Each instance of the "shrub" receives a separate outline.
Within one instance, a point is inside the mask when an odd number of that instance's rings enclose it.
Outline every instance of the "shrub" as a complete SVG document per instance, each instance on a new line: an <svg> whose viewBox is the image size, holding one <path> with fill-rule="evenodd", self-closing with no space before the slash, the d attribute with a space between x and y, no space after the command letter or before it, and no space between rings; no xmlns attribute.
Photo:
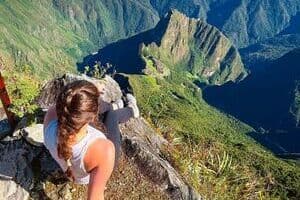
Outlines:
<svg viewBox="0 0 300 200"><path fill-rule="evenodd" d="M39 85L40 87L39 81L35 79L32 75L26 71L22 73L16 72L13 73L9 72L5 72L4 74L4 78L6 82L9 95L12 102L12 105L10 109L16 116L21 118L22 117L26 114L33 114L34 112L38 107L36 103L34 103L34 99L36 98L39 93Z"/></svg>

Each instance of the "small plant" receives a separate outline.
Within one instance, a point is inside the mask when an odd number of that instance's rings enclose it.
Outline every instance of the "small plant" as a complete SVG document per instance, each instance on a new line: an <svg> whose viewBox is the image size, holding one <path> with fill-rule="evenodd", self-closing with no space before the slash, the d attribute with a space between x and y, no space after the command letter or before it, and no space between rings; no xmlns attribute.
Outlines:
<svg viewBox="0 0 300 200"><path fill-rule="evenodd" d="M22 117L26 114L33 114L38 107L38 106L35 102L34 104L34 99L36 98L39 93L39 82L31 76L27 72L21 73L9 73L5 73L5 78L7 85L7 89L12 102L10 109L16 116L21 118Z"/></svg>
<svg viewBox="0 0 300 200"><path fill-rule="evenodd" d="M109 63L106 63L104 66L100 61L96 61L94 65L92 67L88 66L86 66L84 67L84 71L83 73L89 76L99 79L103 78L106 74L109 75L114 76L116 72L115 68Z"/></svg>
<svg viewBox="0 0 300 200"><path fill-rule="evenodd" d="M211 171L212 172L217 176L220 176L227 171L230 170L232 162L232 158L228 153L224 151L222 157L218 154L214 156L215 155L209 154L208 166L207 165L206 169Z"/></svg>

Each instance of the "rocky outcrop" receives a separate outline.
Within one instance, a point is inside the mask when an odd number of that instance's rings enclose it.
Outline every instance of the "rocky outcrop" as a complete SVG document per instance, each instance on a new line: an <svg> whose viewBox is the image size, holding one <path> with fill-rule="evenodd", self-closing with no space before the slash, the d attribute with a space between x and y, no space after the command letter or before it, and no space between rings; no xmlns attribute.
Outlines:
<svg viewBox="0 0 300 200"><path fill-rule="evenodd" d="M104 89L104 92L101 97L103 101L110 102L116 101L122 97L122 93L119 86L117 82L116 82L109 76L104 76L106 77L102 79L98 79L87 77L89 76L83 75L79 76L71 74L66 74L61 77L54 79L50 81L46 84L44 85L42 90L37 101L41 108L46 109L50 106L54 104L59 94L59 93L66 84L71 82L75 80L86 80L91 82L97 85L103 85Z"/></svg>
<svg viewBox="0 0 300 200"><path fill-rule="evenodd" d="M168 143L162 137L157 135L153 129L148 125L144 119L139 119L135 120L132 120L128 123L122 128L122 133L124 133L123 140L123 148L125 152L129 157L134 158L135 161L142 170L141 172L147 175L155 184L159 184L161 188L167 191L170 195L172 199L190 199L192 200L201 199L200 197L191 187L184 183L182 179L176 170L171 166L169 162L162 157L161 156L162 153L160 149L164 143Z"/></svg>
<svg viewBox="0 0 300 200"><path fill-rule="evenodd" d="M219 85L232 80L233 82L242 80L247 74L239 54L237 50L225 35L220 32L217 28L201 20L197 19L189 18L183 14L175 10L173 10L161 20L160 24L154 29L154 32L163 32L163 35L159 42L153 42L149 45L143 46L142 50L143 54L146 58L150 56L161 61L161 62L170 67L170 65L183 65L192 73L198 76L202 79L206 80L210 83Z"/></svg>
<svg viewBox="0 0 300 200"><path fill-rule="evenodd" d="M173 0L152 0L151 3L155 10L162 16L172 8L176 8L190 17L199 17L207 21L222 30L234 43L239 48L264 40L268 38L284 34L299 33L299 29L297 23L299 19L300 0L294 0L271 1L265 0L240 0L236 1L230 0L187 0L183 1Z"/></svg>
<svg viewBox="0 0 300 200"><path fill-rule="evenodd" d="M229 39L216 28L199 19L189 18L180 12L173 10L160 20L156 27L152 29L129 38L112 43L99 50L97 54L90 55L83 59L83 62L78 65L83 66L89 66L92 68L96 62L105 63L111 63L118 72L130 74L139 74L143 72L147 74L155 75L162 77L170 75L170 71L179 69L190 72L195 76L209 84L221 85L226 82L231 81L236 82L242 80L247 74L238 52Z"/></svg>
<svg viewBox="0 0 300 200"><path fill-rule="evenodd" d="M47 198L56 199L72 199L80 197L84 200L86 193L86 188L82 186L76 186L67 182L58 166L43 146L40 146L40 134L42 134L42 126L39 124L27 127L16 130L13 137L6 137L0 144L0 151L4 153L0 158L0 189L1 199L28 199L29 196L35 199ZM108 186L107 195L112 199L123 199L122 195L109 191L125 192L121 189L126 184L119 184L124 180L130 179L135 183L137 178L139 182L135 192L126 196L132 196L131 199L143 198L143 192L151 193L155 199L202 199L190 186L185 183L179 173L172 167L168 161L163 158L161 150L168 142L154 131L148 123L142 118L133 119L121 126L122 136L123 157L121 163L121 167L115 172L118 177L113 177ZM54 103L57 95L64 85L74 80L85 79L97 83L105 84L105 93L102 99L109 102L119 99L122 94L118 85L113 79L107 76L101 80L94 79L83 76L79 76L68 74L53 80L47 83L43 88L38 101L41 107L45 109ZM141 192L140 196L133 194ZM41 117L38 121L38 124L42 121Z"/></svg>

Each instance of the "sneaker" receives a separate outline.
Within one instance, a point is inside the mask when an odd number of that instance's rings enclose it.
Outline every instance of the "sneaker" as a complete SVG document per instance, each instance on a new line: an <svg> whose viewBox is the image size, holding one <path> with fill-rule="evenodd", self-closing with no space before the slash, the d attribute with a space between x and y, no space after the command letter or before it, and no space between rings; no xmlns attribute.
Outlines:
<svg viewBox="0 0 300 200"><path fill-rule="evenodd" d="M137 103L136 99L132 94L128 93L127 92L126 96L128 107L132 108L134 117L137 118L140 116L139 109L137 105Z"/></svg>
<svg viewBox="0 0 300 200"><path fill-rule="evenodd" d="M115 110L119 109L124 107L124 103L122 99L120 99L116 100L113 104L112 102L112 109Z"/></svg>

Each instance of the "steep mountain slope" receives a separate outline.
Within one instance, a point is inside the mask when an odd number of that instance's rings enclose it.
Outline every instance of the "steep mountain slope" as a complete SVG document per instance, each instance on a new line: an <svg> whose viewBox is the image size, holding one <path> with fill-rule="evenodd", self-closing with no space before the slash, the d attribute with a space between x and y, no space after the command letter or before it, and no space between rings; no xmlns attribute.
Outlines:
<svg viewBox="0 0 300 200"><path fill-rule="evenodd" d="M0 41L1 47L0 54L4 59L5 63L9 65L16 65L12 68L22 71L26 68L30 70L39 77L45 77L66 71L75 71L76 62L80 60L83 56L96 50L109 42L125 37L144 30L155 25L159 19L147 3L132 1L115 1L117 2L92 0L88 1L40 1L39 3L16 0L14 1L0 1Z"/></svg>
<svg viewBox="0 0 300 200"><path fill-rule="evenodd" d="M172 164L200 194L209 199L238 199L257 198L270 199L274 198L289 199L297 199L299 195L297 191L299 178L298 173L299 168L291 162L286 162L278 159L248 136L257 133L252 128L232 117L220 112L207 104L202 98L202 91L193 82L202 83L206 81L211 84L223 84L228 81L238 81L245 72L238 53L232 55L230 43L218 30L200 20L190 19L175 10L163 18L154 29L124 40L119 41L99 50L98 55L92 55L86 58L83 65L98 62L104 63L111 62L120 72L132 74L123 74L122 86L129 87L137 97L142 113L171 144L163 154ZM216 73L220 79L209 79L201 73L203 69L215 70L217 61L228 63L228 68L218 68ZM193 62L197 56L203 59ZM207 43L202 43L205 37ZM222 76L223 72L228 76ZM220 55L220 60L216 59ZM139 74L143 70L144 74Z"/></svg>
<svg viewBox="0 0 300 200"><path fill-rule="evenodd" d="M216 84L222 84L228 81L241 81L247 74L245 70L239 54L237 50L227 38L216 28L200 20L190 19L176 11L172 11L166 30L159 44L152 43L149 45L142 48L143 56L147 58L147 59L158 60L163 64L170 66L176 66L181 65L192 74L209 83Z"/></svg>
<svg viewBox="0 0 300 200"><path fill-rule="evenodd" d="M155 0L121 1L94 0L84 1L77 0L67 1L41 1L37 3L14 0L14 1L0 1L0 41L1 47L0 54L8 65L16 65L21 72L26 67L40 76L47 76L63 72L65 68L75 71L73 66L84 56L114 41L131 36L154 27L159 20L159 16L164 16L170 9L175 8L191 17L199 17L218 28L227 35L234 45L240 48L282 34L299 33L298 23L300 4L299 0L278 0L270 2L266 0L261 1L239 0L190 0L186 1L180 0L167 0L159 1Z"/></svg>
<svg viewBox="0 0 300 200"><path fill-rule="evenodd" d="M247 75L238 52L228 39L216 28L200 20L191 19L175 10L173 10L166 15L158 24L155 28L125 40L119 41L99 50L98 55L89 56L84 59L84 63L80 64L82 70L84 66L89 65L92 67L95 62L99 61L103 63L110 63L116 67L117 71L129 73L139 73L144 69L147 62L152 62L154 67L160 67L162 72L175 69L177 67L182 67L193 76L200 79L205 82L213 84L222 84L228 81L237 81L241 80ZM143 62L139 55L141 55L147 60ZM143 72L150 73L151 69L148 68Z"/></svg>
<svg viewBox="0 0 300 200"><path fill-rule="evenodd" d="M299 153L300 151L298 143L299 131L299 91L300 69L299 67L300 49L296 49L288 53L279 59L273 62L273 64L259 73L251 75L239 84L234 84L230 83L221 87L206 88L204 95L206 101L215 106L257 128L262 127L265 129L270 130L269 136L274 136L279 145L283 147L286 152L295 153ZM283 131L280 136L281 140L276 138L276 135L279 135L278 129Z"/></svg>
<svg viewBox="0 0 300 200"><path fill-rule="evenodd" d="M284 34L299 33L300 31L297 21L299 21L300 4L300 0L278 0L274 1L262 0L196 0L192 1L172 0L166 0L162 1L158 0L151 0L151 3L154 7L162 15L171 8L175 8L188 15L188 16L205 18L209 23L217 27L229 37L233 42L233 43L239 47L243 47L274 36L280 34Z"/></svg>
<svg viewBox="0 0 300 200"><path fill-rule="evenodd" d="M293 162L288 162L281 160L259 145L249 137L258 134L255 130L232 117L220 112L207 104L202 98L203 91L193 84L194 80L183 68L174 68L167 77L158 76L154 68L152 74L148 75L129 75L128 80L137 98L143 114L146 118L150 119L157 129L163 135L170 141L173 147L167 150L167 155L169 160L198 191L208 199L293 199L297 199L300 194L297 192L299 187L299 166L293 164ZM149 68L153 67L151 62L146 62Z"/></svg>
<svg viewBox="0 0 300 200"><path fill-rule="evenodd" d="M93 44L95 48L103 47L106 44L124 37L128 37L154 26L159 19L156 12L152 9L151 5L144 1L117 0L113 1L101 0L91 0L85 1L75 0L69 1L53 0L54 7L64 16L73 31L83 37L88 37Z"/></svg>
<svg viewBox="0 0 300 200"><path fill-rule="evenodd" d="M0 45L1 43L0 55L9 67L22 72L25 67L39 75L54 74L66 68L69 70L75 69L71 67L74 62L74 57L78 58L83 55L84 49L80 49L79 46L87 41L72 32L68 26L65 26L65 22L52 7L52 2L43 2L39 3L19 1L1 1L0 4Z"/></svg>
<svg viewBox="0 0 300 200"><path fill-rule="evenodd" d="M271 38L261 42L254 44L240 50L241 55L243 59L245 65L254 73L261 70L271 65L273 62L292 50L300 47L300 34L288 34L286 35L282 35Z"/></svg>

